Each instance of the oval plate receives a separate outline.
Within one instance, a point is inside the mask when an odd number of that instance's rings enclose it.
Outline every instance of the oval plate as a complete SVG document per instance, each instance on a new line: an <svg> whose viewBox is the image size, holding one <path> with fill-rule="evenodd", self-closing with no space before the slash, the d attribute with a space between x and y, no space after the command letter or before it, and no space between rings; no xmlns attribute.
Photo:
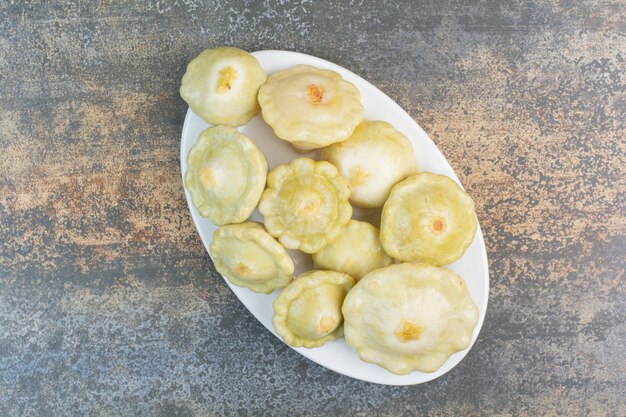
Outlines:
<svg viewBox="0 0 626 417"><path fill-rule="evenodd" d="M335 71L359 88L365 111L365 119L387 121L408 137L414 147L420 170L444 174L460 183L452 168L432 141L410 115L385 94L368 82L355 74L333 63L308 55L285 51L260 51L253 53L268 74L300 64L306 64ZM355 351L341 339L313 349L301 348L294 349L307 358L329 369L354 378L375 383L391 385L407 385L423 383L434 379L446 373L458 364L471 348L453 354L444 365L433 373L416 372L403 376L395 375L378 366L361 361ZM479 308L480 317L473 334L472 346L483 324L487 306L489 286L488 265L482 232L479 225L474 241L461 259L447 267L464 278L472 298ZM317 153L302 154L294 151L290 144L277 138L260 115L238 130L253 140L265 156L271 169L280 164L289 162L297 157L307 156L317 159ZM230 288L251 313L271 332L276 335L271 322L273 313L272 304L279 291L268 295L255 293L245 288L233 286L225 279ZM183 177L187 167L186 156L199 134L209 126L189 109L182 129L181 152L181 169ZM195 225L208 252L215 226L207 219L200 216L191 201L189 193L185 190L188 205ZM313 268L310 256L297 251L290 251L296 265L296 275ZM355 209L354 217L379 224L380 210L359 210ZM262 216L255 210L250 220L262 222Z"/></svg>

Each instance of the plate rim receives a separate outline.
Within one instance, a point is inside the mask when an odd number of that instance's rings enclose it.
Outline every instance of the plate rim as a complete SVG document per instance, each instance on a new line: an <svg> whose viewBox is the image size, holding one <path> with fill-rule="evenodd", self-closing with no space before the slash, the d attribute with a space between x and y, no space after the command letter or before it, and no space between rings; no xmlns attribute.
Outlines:
<svg viewBox="0 0 626 417"><path fill-rule="evenodd" d="M422 384L432 381L448 373L454 369L464 360L476 343L482 329L489 303L490 281L489 264L482 229L477 217L478 225L475 237L478 241L482 257L481 261L485 267L483 279L485 284L483 292L484 308L479 313L479 319L476 325L478 330L475 334L469 347L460 351L464 354L455 365L439 374L435 371L431 373L422 372L426 377L424 381L388 382L364 378L347 374L331 366L326 365L307 355L299 348L295 348L284 342L277 333L265 325L248 305L235 292L231 283L223 275L216 271L223 279L233 294L238 300L259 323L284 344L308 360L334 372L353 379L381 385L394 386L406 386ZM389 105L394 108L393 112L396 112L409 119L428 141L427 142L432 149L441 155L450 172L454 173L452 179L465 190L456 173L445 156L430 137L410 114L378 87L359 75L348 69L325 59L299 52L283 50L270 50L251 51L252 55L256 57L264 55L295 55L310 60L316 61L326 67L331 67L347 72L373 88L382 95ZM184 185L184 178L185 174L183 165L186 158L184 151L184 144L193 111L188 107L182 127L180 141L180 164L183 188L189 212L197 232L212 262L214 261L209 249L209 245L200 229L192 210L193 204L189 193ZM410 377L413 373L405 375L396 375L388 371L393 377Z"/></svg>

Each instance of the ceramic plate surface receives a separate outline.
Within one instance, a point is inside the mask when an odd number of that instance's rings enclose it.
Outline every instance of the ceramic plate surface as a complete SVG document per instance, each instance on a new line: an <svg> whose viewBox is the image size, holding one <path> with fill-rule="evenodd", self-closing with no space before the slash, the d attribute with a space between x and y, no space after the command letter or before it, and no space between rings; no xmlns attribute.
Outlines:
<svg viewBox="0 0 626 417"><path fill-rule="evenodd" d="M423 130L404 110L385 94L368 82L355 74L335 64L312 56L286 51L261 51L253 53L268 74L300 64L306 64L335 71L359 88L365 111L365 119L387 121L409 138L414 148L420 170L447 175L460 183L454 172L442 154ZM470 349L453 354L443 366L433 373L416 372L403 376L395 375L378 366L361 361L355 351L341 339L313 349L301 348L294 349L307 358L329 369L348 376L370 382L393 385L406 385L423 383L441 376L457 365ZM474 240L462 258L447 267L465 279L470 293L479 310L479 321L473 333L472 346L482 326L487 306L489 286L488 264L482 233L479 226ZM287 163L297 157L306 156L318 159L318 153L301 154L294 151L290 144L277 138L260 115L238 130L251 139L265 155L270 169L280 164ZM255 293L245 288L233 286L225 279L234 293L255 317L271 332L275 334L271 321L273 313L272 304L279 291L269 295ZM182 132L181 149L181 169L183 176L187 167L186 156L198 136L209 125L188 109ZM194 223L208 252L215 226L208 219L201 217L191 202L189 192L185 193ZM290 251L296 266L296 276L313 268L310 256L296 251ZM355 208L353 217L371 222L379 227L380 210L362 210ZM262 216L255 210L250 220L262 222Z"/></svg>

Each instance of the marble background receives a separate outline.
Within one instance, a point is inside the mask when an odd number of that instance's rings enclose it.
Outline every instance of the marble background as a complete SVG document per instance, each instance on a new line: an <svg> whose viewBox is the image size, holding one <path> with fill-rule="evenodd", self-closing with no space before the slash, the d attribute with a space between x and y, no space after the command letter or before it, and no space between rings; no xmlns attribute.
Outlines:
<svg viewBox="0 0 626 417"><path fill-rule="evenodd" d="M81 0L47 1L6 0L0 3L0 403L0 416L224 416L228 415L309 416L478 416L626 416L626 292L625 288L626 220L626 10L622 1L483 1L323 2L180 0L95 1ZM404 107L437 143L474 199L485 236L491 271L490 302L485 324L476 345L461 364L446 376L424 385L408 387L375 386L330 372L290 350L252 318L216 273L193 226L185 203L179 169L179 138L186 108L177 91L186 63L203 49L226 44L250 50L271 49L295 50L333 61L368 79Z"/></svg>

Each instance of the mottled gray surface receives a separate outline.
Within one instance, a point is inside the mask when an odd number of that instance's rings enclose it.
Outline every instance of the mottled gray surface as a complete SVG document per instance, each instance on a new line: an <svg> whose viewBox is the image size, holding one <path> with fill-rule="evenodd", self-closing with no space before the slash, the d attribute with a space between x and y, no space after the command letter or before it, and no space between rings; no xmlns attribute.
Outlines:
<svg viewBox="0 0 626 417"><path fill-rule="evenodd" d="M48 416L389 415L626 416L625 304L626 190L626 9L622 1L560 1L404 2L386 6L364 1L329 5L319 2L253 4L248 1L177 0L115 1L0 1L0 287L0 416ZM486 321L476 345L460 365L444 377L422 386L385 388L332 373L291 351L253 319L214 271L186 210L178 164L179 137L186 108L176 91L186 63L203 49L224 44L250 49L293 49L331 60L363 76L391 96L413 116L440 147L475 200L487 243L492 287Z"/></svg>

